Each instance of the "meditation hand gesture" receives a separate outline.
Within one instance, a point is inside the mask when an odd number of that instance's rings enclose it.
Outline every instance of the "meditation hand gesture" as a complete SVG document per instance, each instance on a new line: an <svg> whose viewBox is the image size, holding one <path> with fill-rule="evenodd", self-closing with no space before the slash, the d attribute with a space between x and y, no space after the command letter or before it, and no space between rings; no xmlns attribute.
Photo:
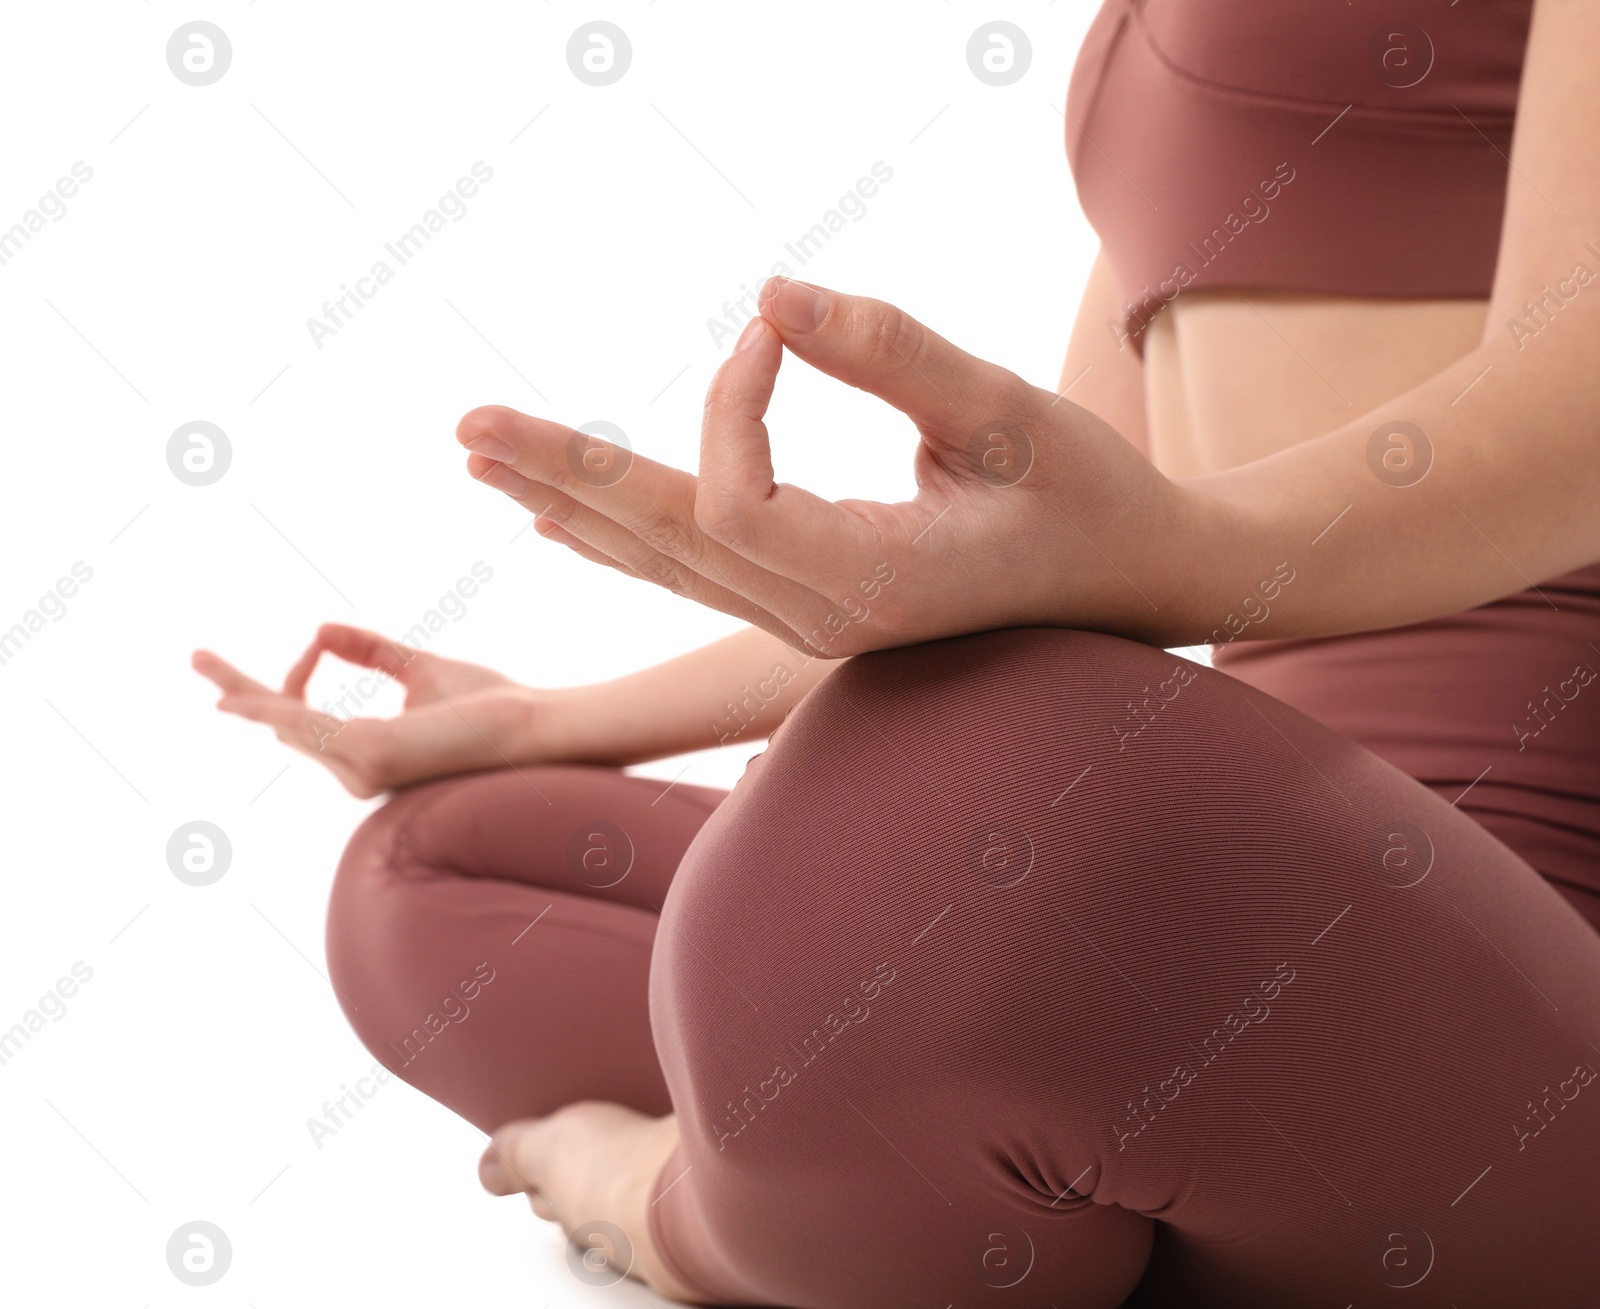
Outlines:
<svg viewBox="0 0 1600 1309"><path fill-rule="evenodd" d="M809 653L831 657L1003 626L1077 626L1159 641L1180 626L1197 597L1177 569L1193 533L1216 530L1203 518L1206 501L1165 478L1104 420L1003 368L964 352L891 305L777 278L764 289L761 308L715 376L706 399L698 476L640 458L559 424L493 405L472 411L459 424L457 438L470 451L469 472L534 511L540 533L582 554L753 623ZM775 479L765 414L785 347L816 368L887 401L916 425L915 498L908 502L830 501Z"/></svg>
<svg viewBox="0 0 1600 1309"><path fill-rule="evenodd" d="M513 750L526 762L528 725L539 718L540 693L487 668L413 649L364 629L326 623L286 676L281 692L255 681L213 653L202 650L193 655L193 666L225 692L217 708L273 727L280 740L324 764L353 795L362 798L429 777L507 766ZM307 684L324 651L378 674L356 679L356 705L373 696L383 681L396 680L405 688L405 710L395 718L342 717L310 707L305 698Z"/></svg>

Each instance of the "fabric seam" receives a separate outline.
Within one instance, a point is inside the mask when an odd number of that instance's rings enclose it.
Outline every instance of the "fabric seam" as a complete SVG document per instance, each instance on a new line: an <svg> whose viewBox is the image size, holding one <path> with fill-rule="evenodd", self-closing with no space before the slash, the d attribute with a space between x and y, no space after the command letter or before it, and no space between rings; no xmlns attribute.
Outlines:
<svg viewBox="0 0 1600 1309"><path fill-rule="evenodd" d="M1069 170L1076 181L1084 142L1089 142L1086 129L1093 117L1100 101L1107 71L1126 30L1130 11L1133 7L1129 0L1107 0L1120 4L1122 9L1115 26L1105 44L1083 111L1083 121L1076 125L1067 119L1063 105L1063 116L1072 135L1067 151ZM1070 99L1070 78L1068 89Z"/></svg>
<svg viewBox="0 0 1600 1309"><path fill-rule="evenodd" d="M1374 124L1385 123L1435 126L1460 124L1464 127L1487 124L1494 128L1509 128L1515 123L1515 111L1478 111L1475 118L1465 118L1456 110L1394 109L1333 101L1281 96L1266 92L1248 90L1209 80L1180 66L1157 43L1144 19L1144 0L1139 0L1131 8L1144 45L1170 75L1201 93L1242 104L1265 106L1309 116L1343 111L1344 115Z"/></svg>

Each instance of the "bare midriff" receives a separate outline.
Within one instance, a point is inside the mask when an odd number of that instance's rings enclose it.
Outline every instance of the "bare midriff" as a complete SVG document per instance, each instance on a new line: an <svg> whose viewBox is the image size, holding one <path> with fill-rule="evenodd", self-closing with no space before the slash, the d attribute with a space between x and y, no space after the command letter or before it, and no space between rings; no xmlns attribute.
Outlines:
<svg viewBox="0 0 1600 1309"><path fill-rule="evenodd" d="M1151 460L1170 477L1198 476L1246 463L1339 427L1411 389L1477 346L1483 335L1487 302L1480 299L1381 299L1267 291L1185 291L1147 329L1143 346L1146 416Z"/></svg>

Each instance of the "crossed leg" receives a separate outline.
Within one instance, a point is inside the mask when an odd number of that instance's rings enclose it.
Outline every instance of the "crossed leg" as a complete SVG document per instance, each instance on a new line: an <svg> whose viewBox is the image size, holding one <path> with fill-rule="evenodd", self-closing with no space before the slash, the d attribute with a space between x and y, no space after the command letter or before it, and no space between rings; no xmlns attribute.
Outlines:
<svg viewBox="0 0 1600 1309"><path fill-rule="evenodd" d="M367 817L346 848L331 894L326 937L330 978L351 1025L385 1067L488 1133L514 1118L542 1116L578 1099L610 1100L656 1116L672 1109L648 1025L648 973L661 905L684 851L724 791L632 777L613 769L574 766L507 770L450 778L409 788Z"/></svg>
<svg viewBox="0 0 1600 1309"><path fill-rule="evenodd" d="M357 1030L382 1059L441 991L492 957L495 974L463 1019L394 1070L486 1129L585 1097L677 1115L681 1143L661 1169L647 1218L658 1254L708 1301L822 1307L981 1303L1001 1294L1014 1306L1576 1304L1595 1298L1596 1275L1583 1258L1600 1169L1600 939L1525 862L1435 795L1352 743L1235 680L1116 637L1021 628L856 657L802 702L731 794L678 790L600 770L552 769L451 780L402 795L362 826L340 870L330 918L330 965ZM631 848L627 876L575 867L566 851Z"/></svg>

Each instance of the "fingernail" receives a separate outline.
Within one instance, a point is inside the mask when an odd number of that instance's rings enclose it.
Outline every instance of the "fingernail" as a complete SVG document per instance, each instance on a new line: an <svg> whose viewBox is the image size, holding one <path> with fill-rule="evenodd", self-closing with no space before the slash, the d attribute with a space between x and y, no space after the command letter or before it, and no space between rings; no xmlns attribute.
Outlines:
<svg viewBox="0 0 1600 1309"><path fill-rule="evenodd" d="M483 483L506 494L515 499L521 499L527 494L531 484L528 479L501 463L495 463L477 479Z"/></svg>
<svg viewBox="0 0 1600 1309"><path fill-rule="evenodd" d="M736 342L732 353L736 354L744 351L754 346L764 335L766 328L765 320L757 313L745 326Z"/></svg>
<svg viewBox="0 0 1600 1309"><path fill-rule="evenodd" d="M771 299L774 316L786 331L801 334L816 331L827 318L831 305L829 298L820 290L808 284L790 279L782 279Z"/></svg>
<svg viewBox="0 0 1600 1309"><path fill-rule="evenodd" d="M515 450L503 441L490 435L481 435L465 445L467 450L502 463L510 464L515 462L516 454Z"/></svg>

